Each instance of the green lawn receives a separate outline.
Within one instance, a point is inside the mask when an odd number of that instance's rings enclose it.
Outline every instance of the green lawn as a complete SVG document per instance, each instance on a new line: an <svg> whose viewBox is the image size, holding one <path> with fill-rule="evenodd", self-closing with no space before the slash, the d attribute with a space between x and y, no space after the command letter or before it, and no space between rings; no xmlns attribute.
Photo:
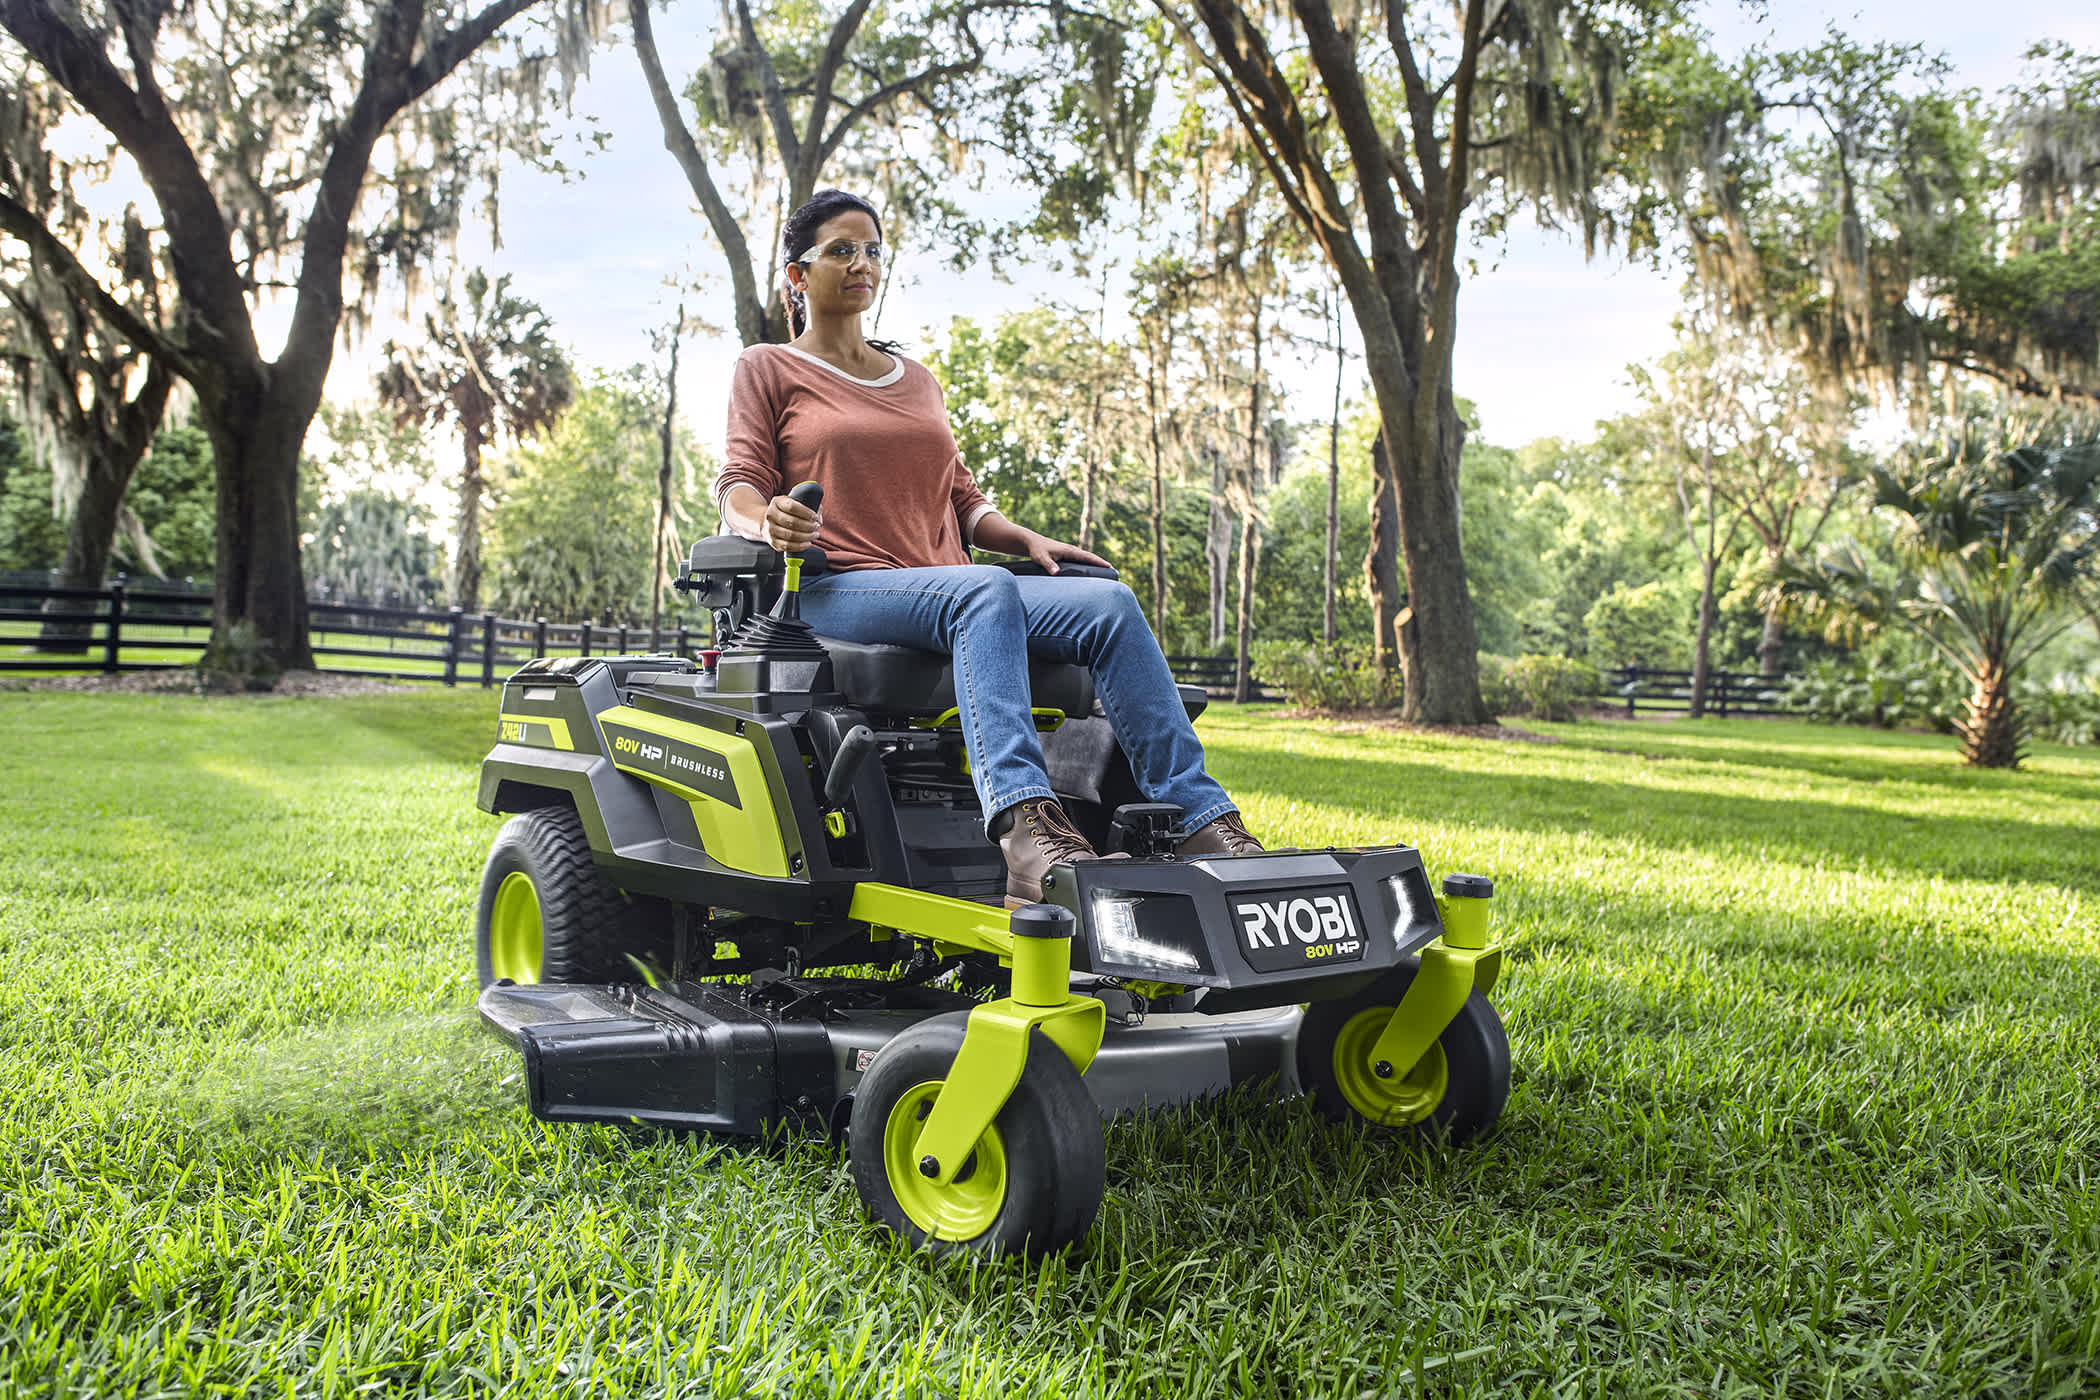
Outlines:
<svg viewBox="0 0 2100 1400"><path fill-rule="evenodd" d="M476 691L318 700L0 693L11 757L0 795L0 1394L1081 1395L2062 1395L2100 1394L2100 755L2042 748L2019 775L1962 771L1949 740L1743 721L1554 726L1555 744L1473 742L1219 712L1202 721L1215 765L1260 833L1292 842L1416 841L1433 866L1495 875L1512 962L1496 997L1510 1028L1517 1080L1501 1131L1459 1153L1374 1142L1251 1096L1109 1130L1109 1193L1091 1240L1065 1260L974 1269L909 1255L865 1223L842 1163L816 1141L769 1149L528 1121L509 1052L474 1024L470 906L493 821L474 810L475 763L492 737L496 696Z"/></svg>

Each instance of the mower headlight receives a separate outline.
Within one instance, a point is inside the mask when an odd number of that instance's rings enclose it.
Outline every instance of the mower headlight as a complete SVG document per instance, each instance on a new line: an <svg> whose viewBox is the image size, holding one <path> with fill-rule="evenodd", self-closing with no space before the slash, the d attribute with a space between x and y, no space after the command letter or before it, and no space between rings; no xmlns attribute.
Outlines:
<svg viewBox="0 0 2100 1400"><path fill-rule="evenodd" d="M1137 897L1096 894L1091 901L1091 930L1095 949L1104 959L1124 966L1173 970L1198 971L1202 964L1193 950L1146 935L1138 927L1135 912L1142 899Z"/></svg>
<svg viewBox="0 0 2100 1400"><path fill-rule="evenodd" d="M1416 893L1404 875L1394 875L1384 880L1395 901L1396 913L1391 930L1391 938L1396 948L1406 948L1410 932L1420 920L1416 905Z"/></svg>

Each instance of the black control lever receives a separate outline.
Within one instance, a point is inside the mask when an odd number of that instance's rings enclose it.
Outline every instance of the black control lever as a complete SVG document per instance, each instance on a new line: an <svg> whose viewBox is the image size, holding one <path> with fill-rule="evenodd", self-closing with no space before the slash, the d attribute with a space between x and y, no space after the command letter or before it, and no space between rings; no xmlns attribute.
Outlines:
<svg viewBox="0 0 2100 1400"><path fill-rule="evenodd" d="M867 725L855 725L842 740L834 758L824 786L823 796L827 806L837 808L843 805L860 768L879 748L881 742Z"/></svg>

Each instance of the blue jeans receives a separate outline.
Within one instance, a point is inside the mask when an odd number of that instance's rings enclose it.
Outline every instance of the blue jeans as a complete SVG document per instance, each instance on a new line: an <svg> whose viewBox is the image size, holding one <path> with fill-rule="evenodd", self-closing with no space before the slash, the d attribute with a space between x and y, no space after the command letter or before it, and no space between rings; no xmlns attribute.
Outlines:
<svg viewBox="0 0 2100 1400"><path fill-rule="evenodd" d="M909 646L952 655L959 716L986 822L1021 801L1054 796L1030 708L1028 656L1090 668L1104 712L1146 798L1182 808L1184 829L1192 831L1235 807L1204 768L1203 753L1161 650L1128 586L1111 580L1015 575L1000 567L970 566L854 570L822 575L803 584L800 613L817 632L844 640Z"/></svg>

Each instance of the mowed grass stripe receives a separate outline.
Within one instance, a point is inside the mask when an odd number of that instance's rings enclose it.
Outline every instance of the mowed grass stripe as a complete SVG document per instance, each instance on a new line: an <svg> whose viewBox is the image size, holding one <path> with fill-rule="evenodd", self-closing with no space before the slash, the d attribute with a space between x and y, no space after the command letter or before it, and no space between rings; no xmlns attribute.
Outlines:
<svg viewBox="0 0 2100 1400"><path fill-rule="evenodd" d="M1367 1139L1252 1095L1111 1128L1108 1197L1091 1241L1066 1260L974 1270L913 1257L866 1225L840 1162L817 1142L761 1147L527 1121L512 1056L472 1019L471 906L493 821L474 810L475 764L493 736L495 697L474 691L321 700L0 694L12 759L0 799L0 1390L29 1394L933 1395L1794 1394L2087 1395L2099 1390L2100 938L2094 923L2100 759L2044 748L2021 775L1966 773L1946 740L1751 722L1551 726L1552 745L1337 729L1224 706L1201 722L1217 769L1263 835L1307 845L1411 838L1433 866L1493 874L1511 962L1496 998L1510 1025L1517 1081L1502 1131L1461 1153Z"/></svg>

